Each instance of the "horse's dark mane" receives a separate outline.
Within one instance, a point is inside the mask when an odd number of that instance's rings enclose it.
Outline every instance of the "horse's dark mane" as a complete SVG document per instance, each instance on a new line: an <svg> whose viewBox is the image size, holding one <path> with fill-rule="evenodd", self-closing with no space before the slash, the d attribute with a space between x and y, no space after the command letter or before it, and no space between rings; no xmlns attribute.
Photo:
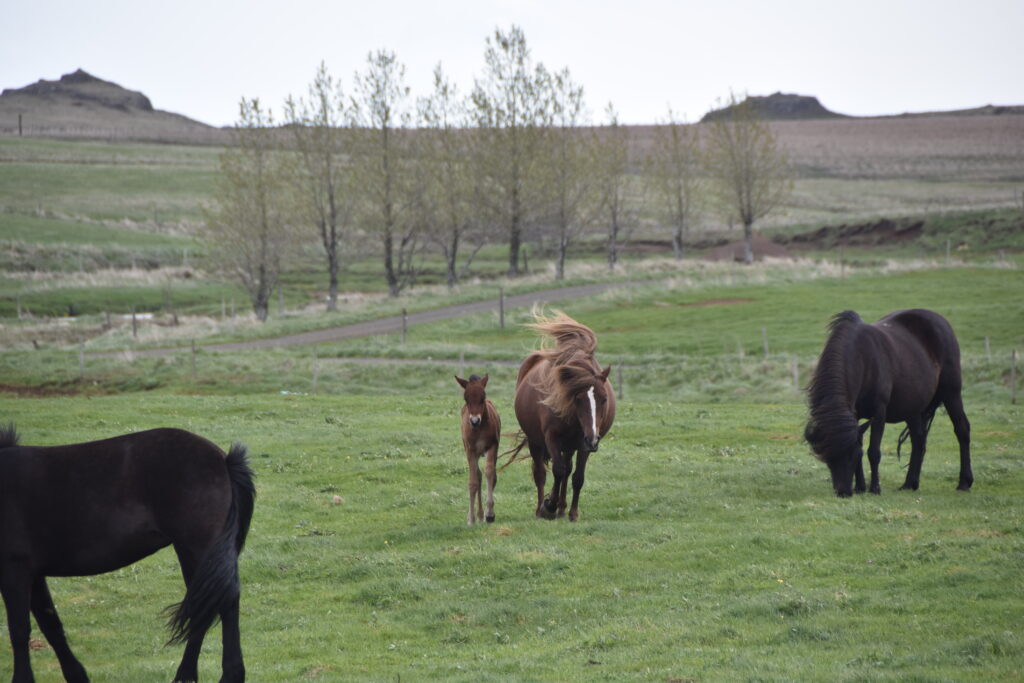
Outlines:
<svg viewBox="0 0 1024 683"><path fill-rule="evenodd" d="M19 440L19 436L16 431L14 424L12 422L5 425L0 425L0 449L18 445Z"/></svg>
<svg viewBox="0 0 1024 683"><path fill-rule="evenodd" d="M827 461L831 456L849 452L859 441L856 417L850 409L847 382L847 363L850 356L847 348L853 343L858 327L864 325L859 315L850 309L834 315L828 326L829 336L808 389L810 416L804 435L817 457Z"/></svg>

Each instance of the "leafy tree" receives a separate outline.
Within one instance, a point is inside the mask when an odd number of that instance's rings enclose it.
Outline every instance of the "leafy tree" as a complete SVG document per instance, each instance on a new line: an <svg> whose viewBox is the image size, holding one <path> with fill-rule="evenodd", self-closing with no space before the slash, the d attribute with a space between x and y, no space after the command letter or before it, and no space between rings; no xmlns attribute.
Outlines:
<svg viewBox="0 0 1024 683"><path fill-rule="evenodd" d="M447 285L452 288L468 269L475 255L487 241L480 228L479 207L481 184L473 166L474 143L478 138L473 130L468 129L468 111L465 101L459 98L457 88L449 82L438 64L434 72L434 92L419 102L419 111L422 127L418 132L419 147L418 164L422 179L419 201L424 231L441 249L445 258ZM473 245L460 269L459 262L460 250L467 240Z"/></svg>
<svg viewBox="0 0 1024 683"><path fill-rule="evenodd" d="M489 214L507 237L509 245L509 276L520 274L520 255L524 229L530 218L529 210L537 204L536 168L542 148L545 85L549 76L542 65L533 65L522 28L513 26L507 33L498 29L486 42L484 75L476 80L472 94L473 115L481 135L482 149L480 172L488 181Z"/></svg>
<svg viewBox="0 0 1024 683"><path fill-rule="evenodd" d="M356 124L358 147L357 175L360 192L365 199L362 215L362 225L381 238L385 273L390 295L395 297L406 287L414 283L416 274L414 261L419 245L416 221L410 220L409 208L413 199L409 157L410 137L408 129L410 121L408 103L410 92L405 82L405 68L392 52L382 50L369 54L364 72L355 75L355 97L352 104Z"/></svg>
<svg viewBox="0 0 1024 683"><path fill-rule="evenodd" d="M271 110L260 107L259 99L241 99L240 115L233 132L233 143L220 156L220 171L214 191L214 204L205 211L204 237L209 244L211 256L218 265L241 283L249 294L255 314L263 322L267 318L271 293L277 285L291 240L285 216L288 202Z"/></svg>
<svg viewBox="0 0 1024 683"><path fill-rule="evenodd" d="M754 222L764 217L774 210L790 195L792 188L792 170L785 150L781 148L768 123L759 117L748 97L741 103L731 93L725 109L729 113L705 124L707 137L706 152L706 167L718 198L720 208L728 218L737 218L744 227L744 263L753 263L752 235Z"/></svg>
<svg viewBox="0 0 1024 683"><path fill-rule="evenodd" d="M697 219L702 207L703 182L701 178L701 161L699 133L697 127L677 121L670 109L665 123L656 128L654 147L648 159L648 167L665 216L672 229L673 252L677 260L684 257L684 238Z"/></svg>
<svg viewBox="0 0 1024 683"><path fill-rule="evenodd" d="M334 80L322 62L308 91L308 97L297 100L289 97L286 103L286 116L296 152L290 176L296 187L297 210L303 221L315 226L327 261L329 284L327 311L337 310L338 288L342 238L351 221L354 210L353 176L351 167L352 145L351 123L340 81Z"/></svg>

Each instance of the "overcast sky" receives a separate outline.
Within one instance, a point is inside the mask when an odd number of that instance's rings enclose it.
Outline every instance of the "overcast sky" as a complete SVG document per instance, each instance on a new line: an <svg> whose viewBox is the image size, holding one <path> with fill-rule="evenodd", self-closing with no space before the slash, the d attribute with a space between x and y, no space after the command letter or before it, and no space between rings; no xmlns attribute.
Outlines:
<svg viewBox="0 0 1024 683"><path fill-rule="evenodd" d="M240 97L257 97L277 111L288 94L303 95L321 60L348 87L370 51L388 48L407 66L407 81L416 96L429 93L432 68L439 62L465 94L482 70L485 40L498 27L522 26L534 59L553 70L567 67L582 86L595 120L602 121L604 105L613 101L623 123L649 123L664 119L669 106L688 121L696 120L731 91L762 96L777 91L817 96L826 107L844 114L867 115L964 108L988 104L1024 104L1024 0L707 0L703 2L571 0L346 1L296 0L22 0L5 3L0 18L0 88L21 87L43 78L53 80L78 68L149 96L154 106L219 126L233 123Z"/></svg>

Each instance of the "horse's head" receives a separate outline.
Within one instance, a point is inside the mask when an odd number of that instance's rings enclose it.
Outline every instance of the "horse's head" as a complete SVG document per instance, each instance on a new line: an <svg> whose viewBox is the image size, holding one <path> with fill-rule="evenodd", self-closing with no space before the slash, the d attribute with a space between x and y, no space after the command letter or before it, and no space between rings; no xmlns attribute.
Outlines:
<svg viewBox="0 0 1024 683"><path fill-rule="evenodd" d="M485 388L489 378L488 373L482 378L473 373L468 380L455 376L456 381L464 388L464 399L467 410L467 416L469 424L474 429L480 426L486 415L486 395Z"/></svg>
<svg viewBox="0 0 1024 683"><path fill-rule="evenodd" d="M811 419L805 429L804 436L816 457L825 463L829 468L835 494L840 497L850 497L853 492L853 481L857 463L861 460L863 454L860 436L862 432L858 431L856 421L852 423L852 432L847 419L832 420L827 424Z"/></svg>
<svg viewBox="0 0 1024 683"><path fill-rule="evenodd" d="M572 383L573 407L570 411L570 415L574 415L582 434L582 444L587 451L597 451L602 434L606 429L607 406L609 399L607 378L610 371L610 365L602 371L595 373L591 371L588 377L582 377L577 373L572 373L571 369L566 369L563 381Z"/></svg>

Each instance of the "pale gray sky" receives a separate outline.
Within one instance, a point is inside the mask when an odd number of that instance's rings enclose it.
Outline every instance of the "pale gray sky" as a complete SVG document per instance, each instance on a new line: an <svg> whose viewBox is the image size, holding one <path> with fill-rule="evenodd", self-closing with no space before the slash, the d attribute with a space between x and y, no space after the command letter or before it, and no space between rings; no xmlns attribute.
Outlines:
<svg viewBox="0 0 1024 683"><path fill-rule="evenodd" d="M693 122L731 91L761 95L779 91L817 96L826 107L845 114L866 115L964 108L988 104L1024 104L1024 0L707 0L702 2L571 0L339 1L305 0L9 0L0 10L0 88L21 87L42 78L53 79L79 68L149 96L155 106L219 126L234 122L240 97L257 97L277 111L288 94L303 95L321 60L348 87L370 51L389 48L405 66L414 95L428 94L433 66L439 61L465 94L481 71L486 37L515 23L524 29L534 59L553 69L568 67L584 88L593 117L600 121L605 104L612 100L625 123L651 123L664 118L668 107Z"/></svg>

